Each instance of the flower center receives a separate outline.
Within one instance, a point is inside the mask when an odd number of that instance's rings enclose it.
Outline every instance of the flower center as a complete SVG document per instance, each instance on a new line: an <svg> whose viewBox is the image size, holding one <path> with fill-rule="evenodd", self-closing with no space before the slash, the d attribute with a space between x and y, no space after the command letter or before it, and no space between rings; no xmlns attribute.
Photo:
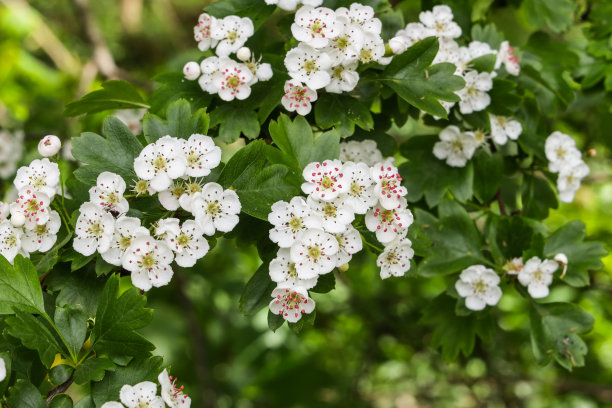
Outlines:
<svg viewBox="0 0 612 408"><path fill-rule="evenodd" d="M112 205L117 204L120 200L118 196L114 193L110 193L107 198L108 204L112 206Z"/></svg>
<svg viewBox="0 0 612 408"><path fill-rule="evenodd" d="M47 185L47 184L44 177L37 177L32 180L32 185L35 189L39 190Z"/></svg>
<svg viewBox="0 0 612 408"><path fill-rule="evenodd" d="M122 250L126 250L131 244L131 237L128 235L129 236L123 235L122 234L119 240L119 246Z"/></svg>
<svg viewBox="0 0 612 408"><path fill-rule="evenodd" d="M537 269L533 274L533 279L537 281L543 280L542 279L543 275L541 271L542 270Z"/></svg>
<svg viewBox="0 0 612 408"><path fill-rule="evenodd" d="M293 92L293 96L296 102L300 102L304 100L305 98L306 88L298 87L297 86Z"/></svg>
<svg viewBox="0 0 612 408"><path fill-rule="evenodd" d="M339 66L334 67L332 71L332 77L339 79L342 79L342 73L343 73L345 69L342 65L337 65Z"/></svg>
<svg viewBox="0 0 612 408"><path fill-rule="evenodd" d="M306 62L305 60L303 67L307 74L309 75L317 71L318 71L317 66L314 60L307 60Z"/></svg>
<svg viewBox="0 0 612 408"><path fill-rule="evenodd" d="M350 189L350 193L353 195L357 196L361 194L362 188L358 183L355 182L351 184Z"/></svg>
<svg viewBox="0 0 612 408"><path fill-rule="evenodd" d="M154 159L152 164L155 168L155 169L159 171L161 170L165 170L167 166L167 161L164 157L160 156L158 156L158 157Z"/></svg>
<svg viewBox="0 0 612 408"><path fill-rule="evenodd" d="M301 219L297 217L293 217L288 223L292 230L298 230L302 228L302 223Z"/></svg>
<svg viewBox="0 0 612 408"><path fill-rule="evenodd" d="M194 152L192 151L191 150L189 154L187 157L187 162L189 167L192 167L199 164L200 160L200 156Z"/></svg>
<svg viewBox="0 0 612 408"><path fill-rule="evenodd" d="M150 269L151 268L156 264L155 259L152 253L148 253L141 257L141 266L146 269Z"/></svg>
<svg viewBox="0 0 612 408"><path fill-rule="evenodd" d="M360 54L360 58L361 62L366 63L371 62L373 58L372 51L369 49L365 49L365 48L361 50Z"/></svg>
<svg viewBox="0 0 612 408"><path fill-rule="evenodd" d="M204 211L212 216L214 216L220 211L220 207L218 203L216 202L210 202L207 207L206 211Z"/></svg>
<svg viewBox="0 0 612 408"><path fill-rule="evenodd" d="M135 191L137 195L140 195L148 193L149 183L147 180L138 180L134 187L134 193Z"/></svg>
<svg viewBox="0 0 612 408"><path fill-rule="evenodd" d="M198 192L201 192L202 190L201 186L198 183L192 182L187 185L186 189L190 195L192 195Z"/></svg>
<svg viewBox="0 0 612 408"><path fill-rule="evenodd" d="M475 130L474 133L475 137L478 142L482 144L485 140L486 136L484 132L480 130Z"/></svg>
<svg viewBox="0 0 612 408"><path fill-rule="evenodd" d="M17 236L14 234L10 234L12 235L8 236L5 242L9 247L13 247L17 246Z"/></svg>
<svg viewBox="0 0 612 408"><path fill-rule="evenodd" d="M313 36L313 38L315 34L319 34L325 27L325 23L324 25L320 20L316 19L314 21L309 27L312 33Z"/></svg>
<svg viewBox="0 0 612 408"><path fill-rule="evenodd" d="M349 41L347 36L341 36L334 41L336 46L339 50L343 50L347 48L349 44Z"/></svg>
<svg viewBox="0 0 612 408"><path fill-rule="evenodd" d="M90 229L91 235L99 237L100 236L104 233L104 229L100 222L98 221L91 223Z"/></svg>
<svg viewBox="0 0 612 408"><path fill-rule="evenodd" d="M566 153L565 149L564 149L561 147L559 147L556 151L558 157L562 159L563 158L565 157Z"/></svg>
<svg viewBox="0 0 612 408"><path fill-rule="evenodd" d="M386 256L386 258L385 259L388 264L397 264L397 257L395 251L390 251Z"/></svg>
<svg viewBox="0 0 612 408"><path fill-rule="evenodd" d="M308 251L308 253L309 257L316 261L321 255L322 253L318 246L312 246Z"/></svg>
<svg viewBox="0 0 612 408"><path fill-rule="evenodd" d="M29 212L37 212L39 208L38 203L34 200L30 200L27 202L26 209Z"/></svg>
<svg viewBox="0 0 612 408"><path fill-rule="evenodd" d="M473 286L475 291L478 293L480 293L484 292L487 286L482 280L478 280L480 281L475 282Z"/></svg>
<svg viewBox="0 0 612 408"><path fill-rule="evenodd" d="M239 34L238 31L234 30L233 31L229 31L227 32L227 36L226 38L232 43L233 43L239 38Z"/></svg>
<svg viewBox="0 0 612 408"><path fill-rule="evenodd" d="M172 193L175 197L179 197L184 194L185 190L185 188L184 187L180 185L176 185L172 190Z"/></svg>
<svg viewBox="0 0 612 408"><path fill-rule="evenodd" d="M326 176L322 178L321 182L321 186L327 189L331 188L333 185L333 180L328 176Z"/></svg>
<svg viewBox="0 0 612 408"><path fill-rule="evenodd" d="M298 277L297 276L297 271L295 267L295 263L291 262L288 267L289 272L289 276L292 278Z"/></svg>
<svg viewBox="0 0 612 408"><path fill-rule="evenodd" d="M183 233L182 233L177 237L177 241L179 245L185 247L190 243L191 239L189 236Z"/></svg>
<svg viewBox="0 0 612 408"><path fill-rule="evenodd" d="M232 76L227 79L227 87L230 88L234 89L238 87L241 83L240 79L236 76Z"/></svg>
<svg viewBox="0 0 612 408"><path fill-rule="evenodd" d="M335 217L337 209L338 208L334 205L330 203L327 203L324 207L323 211L326 217Z"/></svg>
<svg viewBox="0 0 612 408"><path fill-rule="evenodd" d="M44 225L37 225L35 229L37 235L43 235L47 233L47 228L46 224Z"/></svg>
<svg viewBox="0 0 612 408"><path fill-rule="evenodd" d="M451 142L451 145L456 154L458 152L459 152L463 150L463 143L460 139L456 139Z"/></svg>

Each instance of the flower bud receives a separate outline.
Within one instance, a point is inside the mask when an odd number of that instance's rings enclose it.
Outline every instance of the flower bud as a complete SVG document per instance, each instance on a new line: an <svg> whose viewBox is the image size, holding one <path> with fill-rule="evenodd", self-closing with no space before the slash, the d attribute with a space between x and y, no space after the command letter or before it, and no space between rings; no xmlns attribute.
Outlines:
<svg viewBox="0 0 612 408"><path fill-rule="evenodd" d="M263 81L267 81L272 78L273 74L273 71L271 65L267 63L261 63L257 69L256 75L259 80Z"/></svg>
<svg viewBox="0 0 612 408"><path fill-rule="evenodd" d="M405 52L408 47L407 43L400 37L395 37L389 40L389 46L394 54L400 54L404 52Z"/></svg>
<svg viewBox="0 0 612 408"><path fill-rule="evenodd" d="M567 265L568 264L568 260L567 256L563 253L559 253L555 255L554 260L558 263L563 265Z"/></svg>
<svg viewBox="0 0 612 408"><path fill-rule="evenodd" d="M12 215L10 219L11 223L14 227L20 227L24 225L26 220L24 215L22 213L18 212Z"/></svg>
<svg viewBox="0 0 612 408"><path fill-rule="evenodd" d="M192 81L197 79L200 75L201 73L200 69L199 64L193 61L191 61L186 64L183 69L183 72L186 78L187 79Z"/></svg>
<svg viewBox="0 0 612 408"><path fill-rule="evenodd" d="M61 148L61 140L57 136L53 135L47 135L39 142L38 147L38 151L41 156L45 157L49 157L53 156L58 153Z"/></svg>
<svg viewBox="0 0 612 408"><path fill-rule="evenodd" d="M237 51L236 55L239 60L244 62L245 61L249 60L250 56L251 58L251 53L249 48L247 47L242 47Z"/></svg>

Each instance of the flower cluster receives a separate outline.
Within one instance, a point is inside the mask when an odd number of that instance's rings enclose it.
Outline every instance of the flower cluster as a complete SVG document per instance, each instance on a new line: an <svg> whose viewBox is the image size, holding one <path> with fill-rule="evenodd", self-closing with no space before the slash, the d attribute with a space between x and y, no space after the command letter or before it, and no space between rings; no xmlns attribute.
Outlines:
<svg viewBox="0 0 612 408"><path fill-rule="evenodd" d="M248 17L243 18L233 15L218 19L203 12L199 18L198 24L194 28L194 36L200 50L205 51L211 48L215 48L216 56L206 58L199 64L193 61L186 64L182 70L187 80L197 80L202 89L211 94L218 94L223 101L231 101L235 99L243 100L249 97L251 93L251 86L260 81L267 81L274 75L270 64L264 63L252 56L250 50L243 45L254 33L253 23ZM235 52L240 62L235 61L228 57Z"/></svg>
<svg viewBox="0 0 612 408"><path fill-rule="evenodd" d="M351 4L350 9L343 7L334 10L324 7L314 7L306 4L296 11L294 22L291 27L292 35L299 41L298 45L287 53L284 62L291 79L285 83L285 94L280 101L287 111L295 111L302 116L311 112L312 104L317 98L317 90L324 88L327 92L338 93L353 91L359 80L358 65L374 62L387 65L391 59L385 56L385 45L381 36L382 22L374 16L374 8L356 3Z"/></svg>
<svg viewBox="0 0 612 408"><path fill-rule="evenodd" d="M81 206L73 243L75 250L86 256L98 252L107 263L125 268L131 272L132 283L141 290L147 290L168 284L173 276L172 261L183 268L192 266L209 251L209 245L204 235L213 235L216 231L229 232L236 226L241 207L237 194L231 190L225 190L217 183L205 183L202 179L220 164L221 152L210 137L194 133L188 140L165 136L146 146L134 162L134 169L139 179L135 184L136 194L158 194L159 201L166 210L175 211L180 208L195 217L182 222L177 218L163 218L152 227L153 233L141 225L140 219L127 216L129 205L124 196L127 184L119 175L105 171L98 176L97 185L90 189L90 200Z"/></svg>
<svg viewBox="0 0 612 408"><path fill-rule="evenodd" d="M18 131L12 133L7 130L0 130L0 179L6 179L12 176L17 168L17 164L21 157L23 152L23 148L24 132Z"/></svg>
<svg viewBox="0 0 612 408"><path fill-rule="evenodd" d="M29 165L18 169L14 181L17 194L16 200L9 204L0 202L0 252L11 264L18 253L27 257L33 252L47 252L52 248L57 239L57 234L61 226L61 219L59 213L50 208L52 201L59 189L60 175L58 165L46 158L33 160Z"/></svg>
<svg viewBox="0 0 612 408"><path fill-rule="evenodd" d="M408 193L401 184L401 178L391 158L370 166L363 162L332 160L311 163L304 168L302 190L307 196L306 200L300 196L294 197L290 202L280 201L273 204L268 219L273 226L269 235L271 240L280 246L277 256L270 264L270 277L278 285L273 292L270 309L273 313L282 315L288 322L297 322L303 313L311 313L315 305L307 291L315 286L320 275L330 273L335 267L343 267L352 259L352 255L360 251L363 245L359 231L352 224L357 215L365 215L365 225L384 246L384 251L379 255L377 263L381 270L380 274L383 279L393 276L402 276L410 267L410 260L414 254L406 235L413 218L404 197ZM344 151L360 152L373 150L369 142L351 142L342 146ZM377 148L375 154L382 157Z"/></svg>
<svg viewBox="0 0 612 408"><path fill-rule="evenodd" d="M590 169L582 159L581 153L576 147L575 141L568 135L555 130L547 139L545 145L545 152L546 156L549 161L549 170L554 173L559 173L557 180L557 186L559 193L559 199L563 202L572 202L577 191L580 187L582 179L589 175Z"/></svg>
<svg viewBox="0 0 612 408"><path fill-rule="evenodd" d="M121 402L107 402L100 408L138 408L142 407L153 408L189 408L191 405L191 398L183 392L184 386L177 387L177 379L169 375L165 369L158 375L158 381L161 387L161 395L157 396L157 384L149 381L145 381L134 385L125 385L120 389L119 398Z"/></svg>

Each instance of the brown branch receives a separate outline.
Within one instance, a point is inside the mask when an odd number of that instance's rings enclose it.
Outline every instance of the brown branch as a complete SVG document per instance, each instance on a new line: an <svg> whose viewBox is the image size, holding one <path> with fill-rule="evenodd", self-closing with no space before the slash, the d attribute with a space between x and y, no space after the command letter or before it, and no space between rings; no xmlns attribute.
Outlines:
<svg viewBox="0 0 612 408"><path fill-rule="evenodd" d="M498 203L501 215L506 216L508 215L506 211L504 203L501 196L501 190L498 190L496 194L496 199Z"/></svg>
<svg viewBox="0 0 612 408"><path fill-rule="evenodd" d="M49 406L52 400L56 395L64 393L70 386L73 382L74 380L72 374L69 379L65 382L50 391L47 396L46 401L47 406Z"/></svg>

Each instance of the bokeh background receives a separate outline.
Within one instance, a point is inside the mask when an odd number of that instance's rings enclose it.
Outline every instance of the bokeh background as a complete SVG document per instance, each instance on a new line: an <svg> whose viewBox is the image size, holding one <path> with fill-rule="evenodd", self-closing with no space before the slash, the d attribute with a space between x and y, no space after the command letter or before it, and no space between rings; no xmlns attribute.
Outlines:
<svg viewBox="0 0 612 408"><path fill-rule="evenodd" d="M219 407L579 407L612 406L612 256L605 258L605 269L591 273L591 288L579 291L561 284L555 285L549 300L575 301L596 317L594 330L586 336L590 351L585 366L570 373L556 366L539 367L533 359L529 338L527 304L516 294L506 293L496 311L499 326L491 343L477 341L473 355L450 364L427 345L433 328L419 323L424 307L447 286L443 278L422 279L412 278L380 280L373 256L364 252L353 261L348 272L331 294L314 295L317 305L316 326L297 335L284 326L276 334L268 330L266 309L253 317L242 316L237 305L244 285L260 263L254 246L238 248L233 240L222 240L194 271L183 271L171 285L149 293L149 305L156 310L153 324L144 331L193 399L193 407L205 406L204 399ZM63 118L64 105L99 86L101 81L113 78L127 79L146 90L154 89L153 77L162 72L180 71L184 63L201 57L191 33L206 0L0 0L0 129L23 132L24 138L0 140L1 149L12 149L12 163L0 163L0 193L10 193L11 167L33 159L37 141L45 134L58 134L64 141L84 130L99 131L104 114L80 118ZM580 92L576 83L577 98L557 120L558 129L579 137L578 145L590 154L591 173L572 204L563 204L546 220L551 230L572 219L584 220L590 237L612 244L612 118L609 95L599 86ZM449 3L459 9L472 2L518 48L527 44L535 29L519 1L481 1ZM562 35L551 33L555 41L565 44L583 60L586 56L583 33L589 22L592 2L582 1L575 3L573 26ZM408 21L415 21L421 8L431 8L430 1L404 1L401 6ZM419 123L412 122L393 132L399 140L426 131ZM580 77L580 65L567 68L571 77Z"/></svg>

